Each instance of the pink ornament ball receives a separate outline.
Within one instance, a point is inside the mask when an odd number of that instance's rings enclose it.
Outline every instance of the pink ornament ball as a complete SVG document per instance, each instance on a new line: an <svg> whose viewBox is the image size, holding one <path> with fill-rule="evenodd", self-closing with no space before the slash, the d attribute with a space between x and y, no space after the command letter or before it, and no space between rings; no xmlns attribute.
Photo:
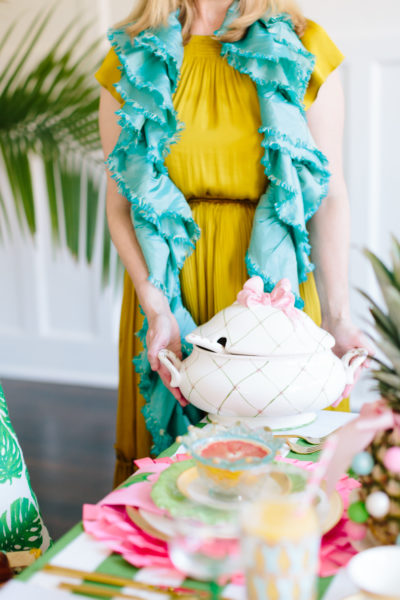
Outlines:
<svg viewBox="0 0 400 600"><path fill-rule="evenodd" d="M367 533L367 527L364 525L356 522L348 521L345 526L345 530L349 538L354 539L352 540L358 541L364 539Z"/></svg>
<svg viewBox="0 0 400 600"><path fill-rule="evenodd" d="M396 474L400 474L400 447L392 447L387 450L384 457L383 461L386 468L392 472Z"/></svg>

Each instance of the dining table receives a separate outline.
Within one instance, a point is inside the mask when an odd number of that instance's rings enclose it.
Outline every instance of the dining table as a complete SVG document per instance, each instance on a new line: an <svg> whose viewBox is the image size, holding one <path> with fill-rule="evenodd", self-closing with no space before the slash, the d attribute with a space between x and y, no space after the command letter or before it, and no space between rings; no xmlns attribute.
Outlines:
<svg viewBox="0 0 400 600"><path fill-rule="evenodd" d="M84 530L83 522L79 522L56 542L30 566L0 589L0 600L26 599L33 600L58 600L66 599L77 593L82 597L99 598L130 598L146 600L205 600L218 597L225 600L245 600L246 596L245 585L238 583L226 582L222 585L210 582L178 578L171 569L152 566L151 562L146 566L137 568L128 562L120 553L114 552L104 540L100 540ZM317 578L317 600L343 600L356 591L344 567L339 569L336 574ZM308 435L331 432L358 415L350 413L321 411L318 415L317 422L302 428ZM295 461L318 461L319 452L303 455L290 452L286 457ZM183 451L177 441L161 454L159 458L173 457ZM140 473L132 475L122 486L135 485L142 477ZM109 576L115 579L110 583ZM101 582L103 575L106 583ZM288 436L296 434L288 432Z"/></svg>

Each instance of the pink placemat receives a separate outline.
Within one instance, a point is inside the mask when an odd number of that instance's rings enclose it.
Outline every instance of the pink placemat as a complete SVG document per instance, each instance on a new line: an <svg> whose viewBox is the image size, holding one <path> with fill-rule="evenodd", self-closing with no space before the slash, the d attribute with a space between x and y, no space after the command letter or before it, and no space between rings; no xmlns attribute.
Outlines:
<svg viewBox="0 0 400 600"><path fill-rule="evenodd" d="M125 560L136 567L156 567L174 569L169 557L166 543L146 533L132 522L127 515L125 507L131 506L159 514L168 514L163 510L157 507L151 498L151 487L161 474L170 464L190 458L188 455L180 454L170 458L153 459L149 458L136 461L138 469L132 482L112 492L96 505L83 505L83 523L85 531L105 543L113 551L122 555ZM357 481L343 474L336 487L343 501L344 513L338 524L322 538L320 553L320 563L319 576L324 577L336 574L339 569L347 564L356 551L351 544L346 533L346 525L348 521L347 510L351 491L360 485ZM317 463L286 458L279 459L307 470L313 470ZM238 575L234 581L238 583L242 578Z"/></svg>

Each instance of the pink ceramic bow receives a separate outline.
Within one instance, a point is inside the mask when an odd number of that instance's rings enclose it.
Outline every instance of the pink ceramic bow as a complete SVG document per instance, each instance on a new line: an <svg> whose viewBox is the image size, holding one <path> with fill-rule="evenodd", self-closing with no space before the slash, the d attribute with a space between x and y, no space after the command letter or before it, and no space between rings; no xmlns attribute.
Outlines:
<svg viewBox="0 0 400 600"><path fill-rule="evenodd" d="M291 286L290 281L286 278L280 280L275 286L271 293L265 293L263 280L258 276L254 276L245 283L242 290L237 294L237 299L240 304L249 308L259 305L270 306L283 311L289 318L294 319L298 318L300 312L294 307L295 298L291 290Z"/></svg>

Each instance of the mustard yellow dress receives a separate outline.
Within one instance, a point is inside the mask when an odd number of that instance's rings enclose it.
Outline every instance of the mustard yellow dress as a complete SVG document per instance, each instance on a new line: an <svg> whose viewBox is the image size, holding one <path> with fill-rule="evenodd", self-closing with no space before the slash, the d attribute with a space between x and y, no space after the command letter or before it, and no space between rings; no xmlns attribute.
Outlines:
<svg viewBox="0 0 400 600"><path fill-rule="evenodd" d="M268 184L260 161L263 154L259 105L256 87L249 77L232 68L220 55L220 43L208 36L194 35L184 49L184 55L179 84L173 99L175 108L185 127L178 143L172 146L166 162L171 179L184 194L190 204L194 218L202 232L194 253L187 259L181 273L181 286L184 303L198 324L206 322L217 312L232 303L248 277L244 260L250 237L256 204ZM140 329L142 320L136 295L129 277L125 274L124 291L121 314L119 357L119 401L117 422L115 486L123 480L133 471L132 460L149 455L152 442L140 410L145 402L137 390L138 378L134 371L132 359L142 348L134 333ZM342 62L343 56L323 29L309 20L302 41L305 47L316 56L316 64L305 97L305 106L309 109L326 77ZM120 79L119 60L111 49L96 76L100 83L121 101L113 85ZM319 302L313 274L300 287L300 292L305 302L305 311L319 324L321 319ZM339 405L341 410L348 409L348 403Z"/></svg>

